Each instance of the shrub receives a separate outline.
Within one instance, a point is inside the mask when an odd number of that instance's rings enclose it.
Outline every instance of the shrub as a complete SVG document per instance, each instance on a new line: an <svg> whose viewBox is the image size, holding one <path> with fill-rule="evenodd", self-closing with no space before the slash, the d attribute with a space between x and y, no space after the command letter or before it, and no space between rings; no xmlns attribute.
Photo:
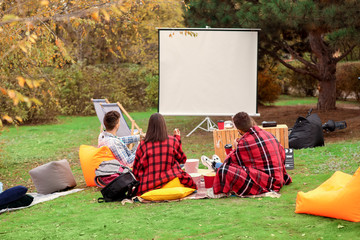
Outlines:
<svg viewBox="0 0 360 240"><path fill-rule="evenodd" d="M4 115L6 114L13 117L17 116L21 118L24 123L40 123L44 122L53 121L56 117L59 112L59 107L54 95L53 87L50 81L46 80L38 87L30 87L25 84L22 88L18 83L17 77L22 74L15 72L6 76L2 76L2 80L4 85L6 89L11 89L17 92L21 92L21 94L30 98L36 98L41 104L28 103L20 102L14 105L14 101L10 98L2 96L0 98L0 115ZM37 80L41 78L36 76L32 79L27 80Z"/></svg>
<svg viewBox="0 0 360 240"><path fill-rule="evenodd" d="M31 89L26 87L21 88L16 79L17 75L15 73L4 80L5 87L14 90L21 91L24 95L37 98L43 104L36 107L34 105L30 106L24 103L19 103L15 106L10 98L0 97L1 115L8 114L11 116L19 116L27 123L36 123L52 121L58 114L67 115L91 115L95 113L91 98L108 98L110 102L120 102L128 111L139 110L145 110L149 107L153 107L157 105L158 85L158 77L153 75L153 72L143 66L135 64L123 64L121 65L101 65L87 66L73 65L62 69L56 68L44 68L42 74L47 80L38 88Z"/></svg>
<svg viewBox="0 0 360 240"><path fill-rule="evenodd" d="M346 99L352 95L358 100L356 101L360 101L360 80L358 80L358 77L360 77L360 62L347 62L345 63L339 63L337 67L336 77L337 81L336 83L337 89L337 97L341 99Z"/></svg>
<svg viewBox="0 0 360 240"><path fill-rule="evenodd" d="M259 72L258 77L258 101L260 104L271 103L272 103L277 100L279 96L281 93L281 89L280 85L277 80L277 76L275 72L272 72L268 69L264 69L263 71Z"/></svg>
<svg viewBox="0 0 360 240"><path fill-rule="evenodd" d="M111 102L120 102L128 111L137 110L145 110L149 105L146 89L152 80L151 75L147 74L147 69L141 66L134 64L123 64L121 65L96 65L83 67L77 66L73 66L67 69L57 70L54 74L54 81L57 88L57 96L61 109L61 114L68 115L86 115L95 114L90 98L106 98Z"/></svg>

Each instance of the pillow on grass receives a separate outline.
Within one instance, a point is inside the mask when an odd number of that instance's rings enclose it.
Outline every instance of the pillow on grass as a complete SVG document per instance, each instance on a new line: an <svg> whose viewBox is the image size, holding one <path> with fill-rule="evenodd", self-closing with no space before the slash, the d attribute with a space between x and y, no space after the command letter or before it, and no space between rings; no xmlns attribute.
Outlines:
<svg viewBox="0 0 360 240"><path fill-rule="evenodd" d="M195 191L195 189L189 188L180 183L180 181L178 177L177 177L172 180L166 184L160 189L157 189L149 191L140 196L142 198L146 200L154 201L171 200L179 199L185 197L189 195L193 192Z"/></svg>
<svg viewBox="0 0 360 240"><path fill-rule="evenodd" d="M54 161L50 162L35 168L29 171L29 173L38 193L43 194L48 194L59 191L65 190L76 186L76 182L71 170L70 166L67 160L63 159L64 160Z"/></svg>
<svg viewBox="0 0 360 240"><path fill-rule="evenodd" d="M87 186L96 186L95 181L95 175L96 177L95 171L99 166L101 162L110 160L115 159L115 157L111 151L107 146L104 146L99 148L87 145L81 145L79 149L79 155L81 166L85 181Z"/></svg>
<svg viewBox="0 0 360 240"><path fill-rule="evenodd" d="M25 195L28 189L26 187L22 186L16 186L11 188L10 188L0 193L0 204L1 206L6 205L19 199Z"/></svg>
<svg viewBox="0 0 360 240"><path fill-rule="evenodd" d="M0 205L0 210L10 208L16 208L29 206L33 201L34 197L28 194L25 194L25 195L18 199L9 203L2 205Z"/></svg>
<svg viewBox="0 0 360 240"><path fill-rule="evenodd" d="M175 178L163 186L161 189L168 188L181 187L185 187L184 185L180 183L180 181L178 177Z"/></svg>
<svg viewBox="0 0 360 240"><path fill-rule="evenodd" d="M180 199L189 195L195 191L196 190L191 188L185 187L174 187L172 188L163 188L149 191L141 195L140 197L146 200L152 201L156 201L171 200Z"/></svg>

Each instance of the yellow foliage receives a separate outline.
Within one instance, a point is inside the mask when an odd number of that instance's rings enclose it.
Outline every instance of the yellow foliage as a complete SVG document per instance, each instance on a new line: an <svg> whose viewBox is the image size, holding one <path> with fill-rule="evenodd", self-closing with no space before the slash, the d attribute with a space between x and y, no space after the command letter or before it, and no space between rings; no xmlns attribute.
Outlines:
<svg viewBox="0 0 360 240"><path fill-rule="evenodd" d="M19 17L13 14L7 14L6 16L5 14L2 20L4 21L8 21L15 20L19 19Z"/></svg>
<svg viewBox="0 0 360 240"><path fill-rule="evenodd" d="M24 87L25 81L25 79L23 77L19 76L18 78L17 76L18 84L22 87Z"/></svg>
<svg viewBox="0 0 360 240"><path fill-rule="evenodd" d="M43 1L40 1L40 5L43 6L48 6L49 2L50 1L45 0L41 0Z"/></svg>
<svg viewBox="0 0 360 240"><path fill-rule="evenodd" d="M3 94L4 95L8 95L8 94L7 90L1 87L0 86L0 90Z"/></svg>
<svg viewBox="0 0 360 240"><path fill-rule="evenodd" d="M35 98L31 98L31 101L37 105L42 105L42 102Z"/></svg>
<svg viewBox="0 0 360 240"><path fill-rule="evenodd" d="M35 43L36 42L35 39L30 36L28 38L30 42Z"/></svg>
<svg viewBox="0 0 360 240"><path fill-rule="evenodd" d="M6 115L5 114L2 118L2 119L7 121L8 123L12 123L13 121L13 120L10 116Z"/></svg>
<svg viewBox="0 0 360 240"><path fill-rule="evenodd" d="M12 99L16 97L16 94L14 90L8 90L7 92L9 97Z"/></svg>
<svg viewBox="0 0 360 240"><path fill-rule="evenodd" d="M22 118L18 116L16 116L15 119L19 122L23 122Z"/></svg>
<svg viewBox="0 0 360 240"><path fill-rule="evenodd" d="M106 10L102 9L101 11L104 16L105 21L109 22L110 20L110 16L107 12Z"/></svg>
<svg viewBox="0 0 360 240"><path fill-rule="evenodd" d="M13 99L13 103L16 107L18 105L19 101L19 99L17 98L15 98Z"/></svg>
<svg viewBox="0 0 360 240"><path fill-rule="evenodd" d="M21 43L20 42L19 47L24 53L27 53L28 51L25 46Z"/></svg>
<svg viewBox="0 0 360 240"><path fill-rule="evenodd" d="M121 16L122 14L122 13L114 4L113 6L112 4L111 9L116 15Z"/></svg>
<svg viewBox="0 0 360 240"><path fill-rule="evenodd" d="M30 87L28 88L31 88L31 90L34 86L32 81L31 80L25 79L26 84Z"/></svg>
<svg viewBox="0 0 360 240"><path fill-rule="evenodd" d="M91 16L95 21L99 21L99 13L97 10L95 13L94 11L91 15Z"/></svg>

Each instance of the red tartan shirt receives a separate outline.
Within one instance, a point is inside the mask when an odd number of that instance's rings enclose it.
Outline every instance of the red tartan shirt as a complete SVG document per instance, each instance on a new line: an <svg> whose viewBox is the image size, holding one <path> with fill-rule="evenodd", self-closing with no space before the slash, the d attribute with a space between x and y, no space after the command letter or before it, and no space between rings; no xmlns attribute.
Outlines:
<svg viewBox="0 0 360 240"><path fill-rule="evenodd" d="M215 194L224 193L234 193L238 195L255 195L271 191L278 192L284 184L288 184L292 182L291 178L287 173L285 167L285 153L284 149L275 137L270 133L256 126L254 126L240 138L236 149L232 151L224 161L223 165L217 170L213 188Z"/></svg>
<svg viewBox="0 0 360 240"><path fill-rule="evenodd" d="M140 184L137 195L140 195L150 190L161 188L164 185L175 178L178 177L181 183L187 187L197 189L196 185L189 174L181 169L180 164L184 164L187 160L186 156L182 150L180 136L177 135L173 136L168 136L168 139L162 142L143 142L142 140L137 150L133 166L133 172Z"/></svg>

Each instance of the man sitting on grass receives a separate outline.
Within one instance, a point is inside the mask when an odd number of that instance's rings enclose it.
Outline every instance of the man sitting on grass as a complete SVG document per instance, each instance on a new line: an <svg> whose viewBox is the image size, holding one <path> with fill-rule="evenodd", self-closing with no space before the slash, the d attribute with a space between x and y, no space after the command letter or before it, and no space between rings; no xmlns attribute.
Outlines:
<svg viewBox="0 0 360 240"><path fill-rule="evenodd" d="M234 193L239 196L248 195L256 195L273 191L278 192L283 185L291 183L292 179L287 173L285 167L285 153L284 149L275 137L270 133L258 127L249 115L244 112L240 112L233 116L233 121L236 127L242 136L234 142L235 149L229 154L220 167L218 163L214 162L208 158L203 159L203 163L218 169L215 178L213 188L215 194L223 193L228 194Z"/></svg>
<svg viewBox="0 0 360 240"><path fill-rule="evenodd" d="M110 148L116 159L123 165L132 168L134 160L136 151L140 140L140 135L135 135L120 137L116 136L117 131L120 126L120 114L116 111L111 111L106 113L103 120L106 130L99 135L98 140L98 147L106 146ZM132 143L135 143L131 151L127 146L127 145Z"/></svg>

